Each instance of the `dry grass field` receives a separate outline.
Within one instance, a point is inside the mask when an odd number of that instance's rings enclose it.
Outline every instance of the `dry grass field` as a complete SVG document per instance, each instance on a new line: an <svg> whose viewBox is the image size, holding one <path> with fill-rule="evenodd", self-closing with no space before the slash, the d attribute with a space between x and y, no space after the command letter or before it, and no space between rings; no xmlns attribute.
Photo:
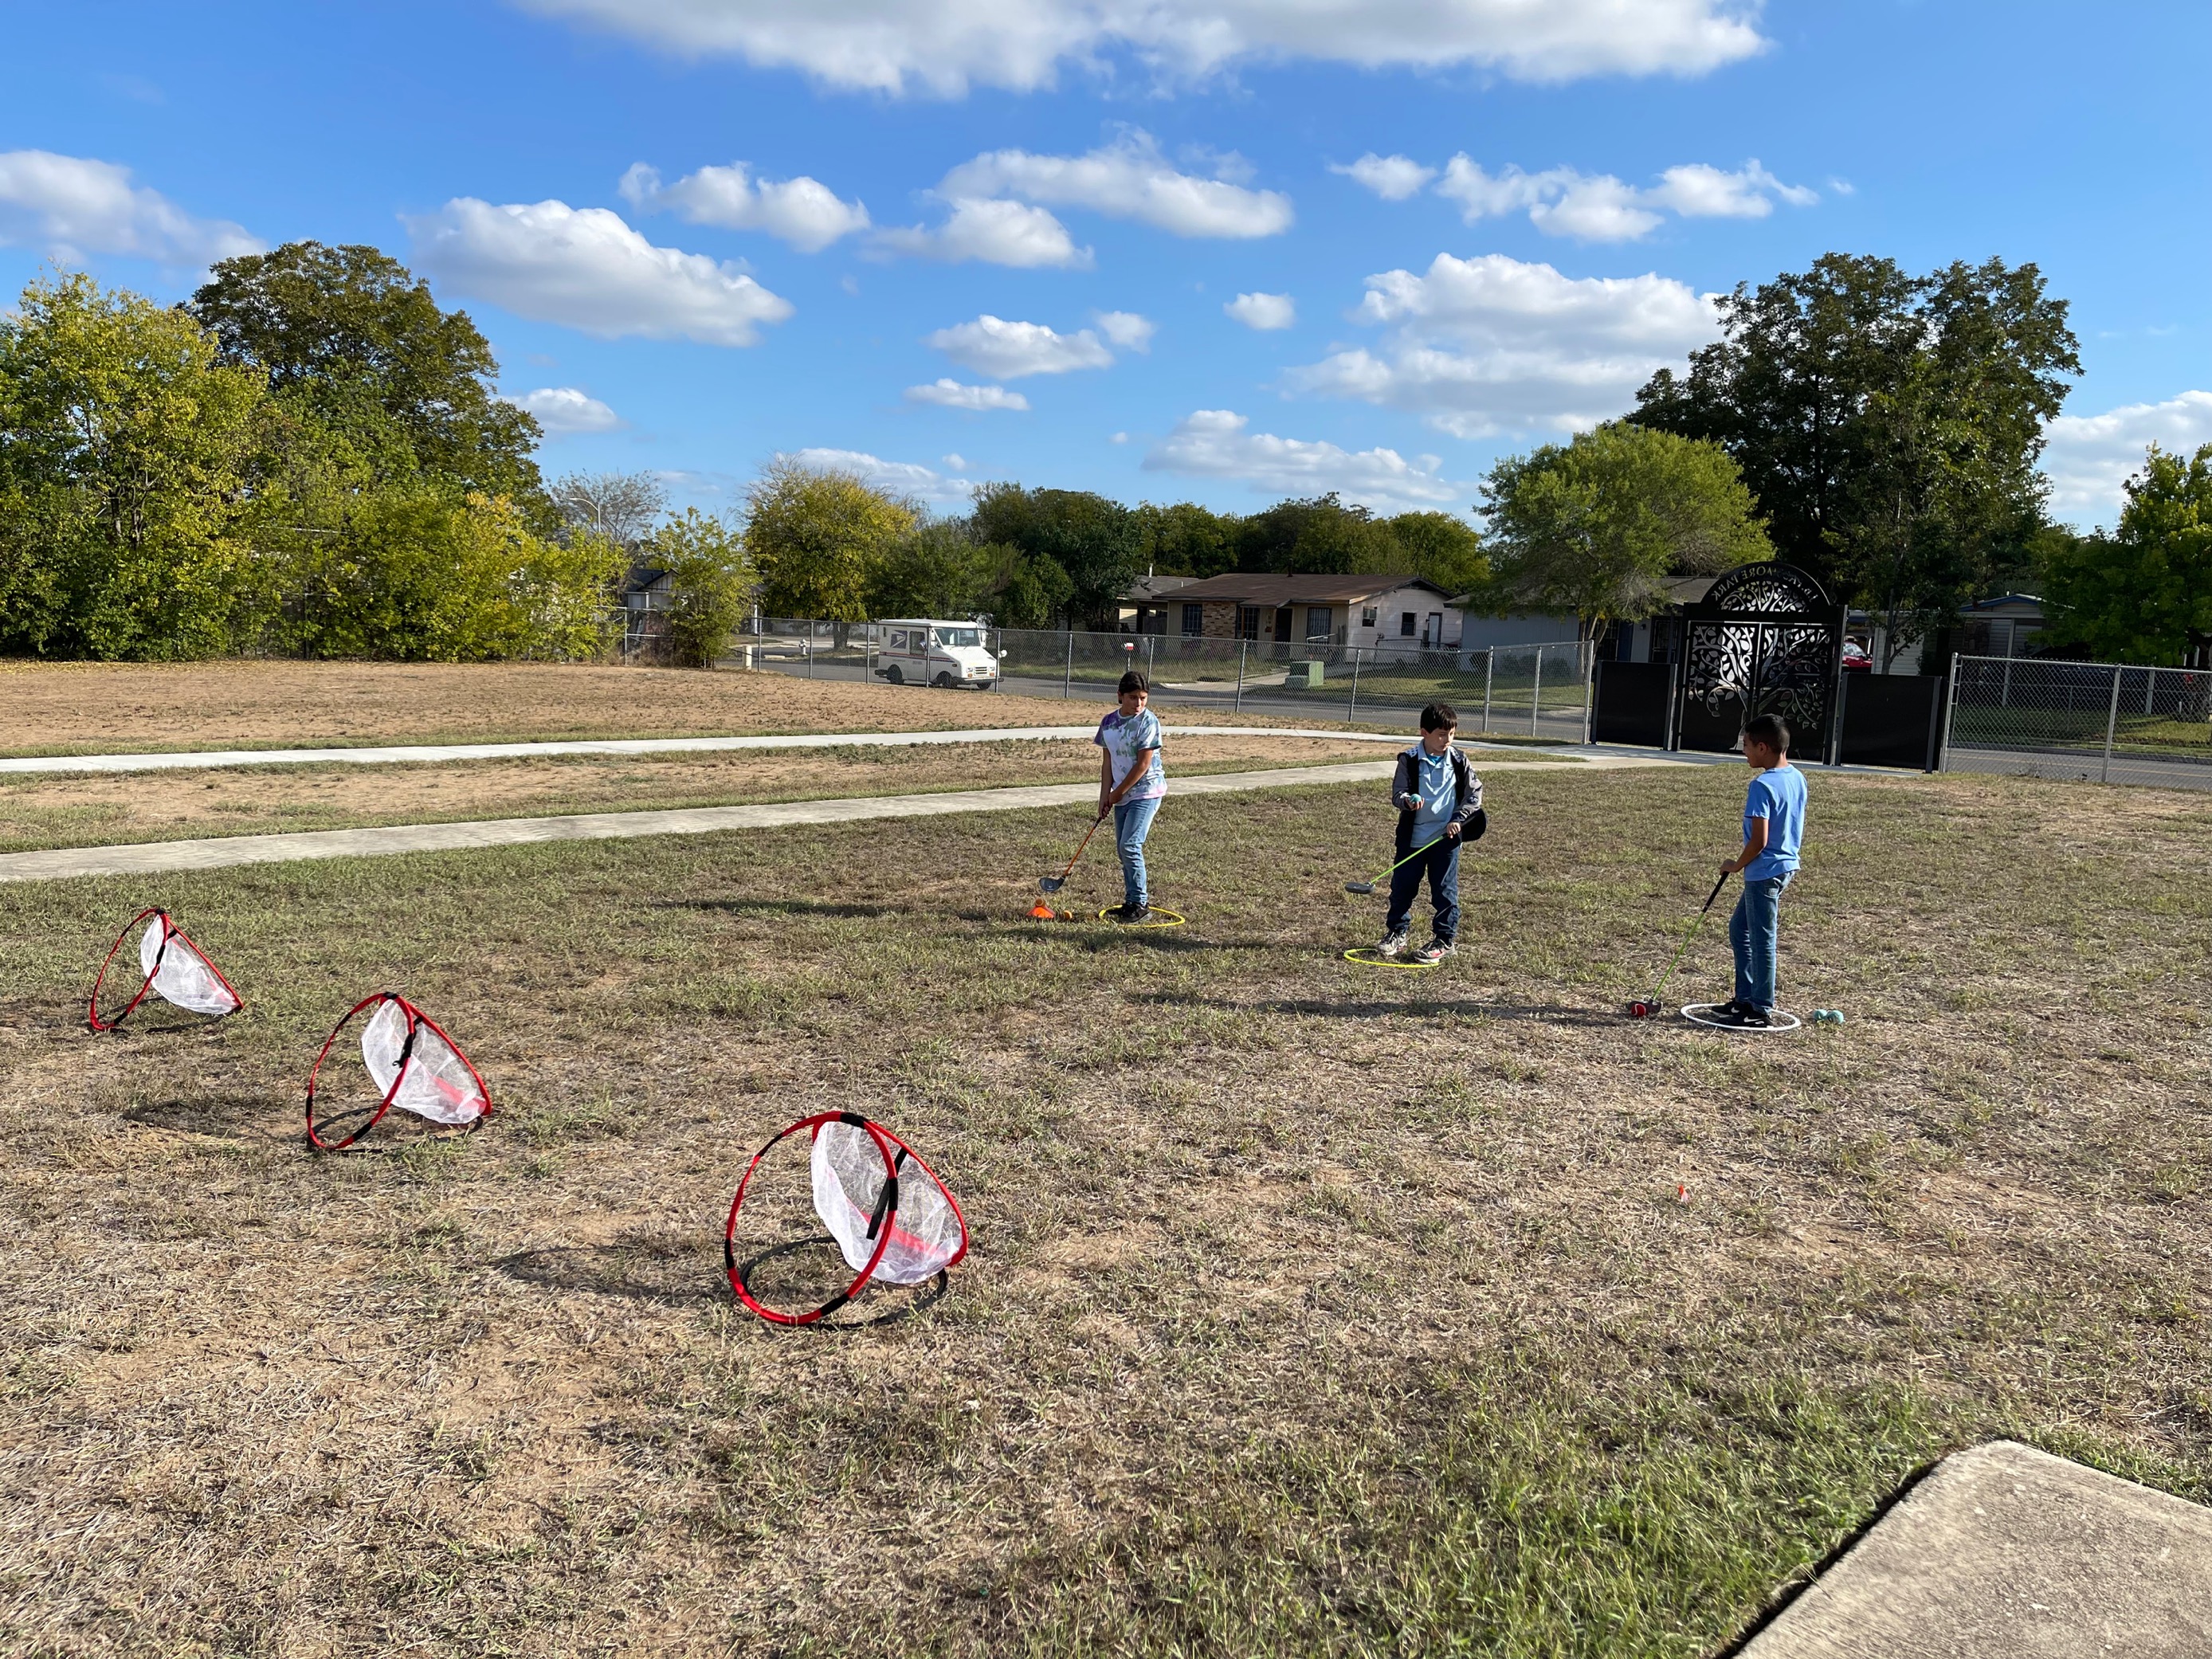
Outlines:
<svg viewBox="0 0 2212 1659"><path fill-rule="evenodd" d="M1382 861L1389 819L1364 788L1170 801L1152 840L1158 894L1191 925L1143 935L1020 919L1081 817L1048 813L326 863L0 889L0 1645L9 1653L1700 1655L1729 1639L1926 1458L2006 1432L2194 1497L2212 1496L2212 1199L2204 971L2212 938L2212 801L2013 780L1815 777L1808 870L1785 903L1785 998L1847 1010L1846 1025L1750 1040L1625 1020L1733 842L1740 774L1497 772L1492 834L1467 860L1462 951L1434 976L1366 972L1338 959L1378 918L1340 886ZM942 1300L869 1329L782 1333L737 1310L720 1276L720 1219L751 1150L787 1121L831 1106L880 1115L930 1158L968 1209L975 1249ZM300 1133L304 1073L336 1014L382 986L405 989L470 1050L500 1108L478 1133L443 1139L396 1126L354 1155L316 1157ZM166 902L240 986L247 1012L216 1025L155 1014L116 1037L83 1032L81 997L114 928L149 902ZM1685 993L1721 985L1717 931L1693 951ZM1069 896L1113 897L1097 853Z"/></svg>
<svg viewBox="0 0 2212 1659"><path fill-rule="evenodd" d="M185 664L0 663L0 754L27 755L775 733L933 730L1091 723L1112 705L1111 692L1091 687L1073 701L796 678L775 672L698 672L586 665L318 663L268 660ZM1331 726L1325 708L1312 719L1223 714L1216 705L1199 705L1194 714L1206 724Z"/></svg>

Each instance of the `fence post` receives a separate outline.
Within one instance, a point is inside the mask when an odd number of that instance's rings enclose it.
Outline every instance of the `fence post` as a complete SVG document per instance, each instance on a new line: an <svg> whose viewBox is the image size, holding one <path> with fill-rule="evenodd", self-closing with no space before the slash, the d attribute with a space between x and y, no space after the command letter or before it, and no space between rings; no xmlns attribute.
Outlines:
<svg viewBox="0 0 2212 1659"><path fill-rule="evenodd" d="M1486 736L1492 730L1492 712L1495 646L1486 648L1486 672L1482 729Z"/></svg>
<svg viewBox="0 0 2212 1659"><path fill-rule="evenodd" d="M2113 670L2112 688L2108 713L2108 720L2100 781L2109 783L2109 775L2116 732L2117 717L2124 668L2117 664Z"/></svg>
<svg viewBox="0 0 2212 1659"><path fill-rule="evenodd" d="M1534 648L1531 714L1529 732L1532 738L1540 735L1538 725L1540 708L1540 696L1542 649L1540 645Z"/></svg>
<svg viewBox="0 0 2212 1659"><path fill-rule="evenodd" d="M1668 673L1667 696L1662 721L1662 750L1667 752L1676 752L1679 738L1679 708L1680 665L1677 660L1670 659L1668 665Z"/></svg>
<svg viewBox="0 0 2212 1659"><path fill-rule="evenodd" d="M1839 672L1837 678L1826 763L1832 767L1842 765L1843 736L1850 681L1848 674Z"/></svg>
<svg viewBox="0 0 2212 1659"><path fill-rule="evenodd" d="M1063 700L1072 696L1073 635L1073 632L1071 625L1066 633L1066 651L1063 684Z"/></svg>
<svg viewBox="0 0 2212 1659"><path fill-rule="evenodd" d="M1157 671L1157 636L1146 635L1147 664L1146 675L1148 684L1155 678Z"/></svg>
<svg viewBox="0 0 2212 1659"><path fill-rule="evenodd" d="M815 673L812 630L811 623L808 634L805 641L804 649L806 665L806 678L812 678Z"/></svg>
<svg viewBox="0 0 2212 1659"><path fill-rule="evenodd" d="M1358 647L1352 647L1352 673L1350 702L1347 712L1347 723L1352 723L1356 719L1357 699L1359 668L1359 652Z"/></svg>
<svg viewBox="0 0 2212 1659"><path fill-rule="evenodd" d="M1959 698L1961 653L1954 652L1952 657L1950 674L1945 686L1946 707L1934 770L1940 773L1948 769L1948 759L1952 740Z"/></svg>
<svg viewBox="0 0 2212 1659"><path fill-rule="evenodd" d="M994 653L994 670L992 689L994 695L1002 692L1005 671L1004 665L1006 651L1005 641L1005 629L1000 628L994 630L997 647Z"/></svg>
<svg viewBox="0 0 2212 1659"><path fill-rule="evenodd" d="M1584 698L1582 722L1582 743L1584 747L1592 744L1592 710L1596 660L1594 644L1583 649L1584 663Z"/></svg>
<svg viewBox="0 0 2212 1659"><path fill-rule="evenodd" d="M1239 637L1239 661L1234 704L1234 710L1241 712L1242 694L1245 673L1246 655L1249 642Z"/></svg>

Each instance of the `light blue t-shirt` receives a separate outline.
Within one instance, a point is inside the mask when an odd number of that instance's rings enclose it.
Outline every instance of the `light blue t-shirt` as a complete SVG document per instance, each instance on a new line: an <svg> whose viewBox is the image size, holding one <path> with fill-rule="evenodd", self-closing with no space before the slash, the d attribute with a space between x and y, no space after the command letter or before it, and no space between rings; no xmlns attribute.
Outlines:
<svg viewBox="0 0 2212 1659"><path fill-rule="evenodd" d="M1132 719L1124 717L1117 708L1103 717L1094 737L1094 743L1107 750L1112 766L1113 784L1118 788L1142 751L1150 749L1152 752L1146 775L1121 798L1125 802L1161 798L1167 791L1161 754L1162 733L1160 722L1148 708Z"/></svg>
<svg viewBox="0 0 2212 1659"><path fill-rule="evenodd" d="M1416 789L1422 804L1414 814L1411 834L1416 845L1440 837L1456 812L1458 803L1456 775L1449 749L1441 755L1431 755L1423 744L1417 744L1405 752L1413 757Z"/></svg>
<svg viewBox="0 0 2212 1659"><path fill-rule="evenodd" d="M1768 836L1763 850L1742 872L1746 880L1765 880L1797 870L1807 805L1807 786L1802 770L1786 763L1756 774L1749 783L1744 814L1744 836L1749 840L1753 819L1765 818Z"/></svg>

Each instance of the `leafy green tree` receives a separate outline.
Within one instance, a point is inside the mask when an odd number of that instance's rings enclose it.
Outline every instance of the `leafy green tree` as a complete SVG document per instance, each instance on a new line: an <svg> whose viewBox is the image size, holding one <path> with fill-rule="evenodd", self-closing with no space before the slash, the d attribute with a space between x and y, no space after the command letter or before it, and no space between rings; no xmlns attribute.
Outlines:
<svg viewBox="0 0 2212 1659"><path fill-rule="evenodd" d="M976 495L971 515L978 543L1013 547L1033 561L1048 560L1062 574L1067 586L1060 613L1076 625L1109 625L1120 597L1141 567L1142 526L1127 507L1093 493L1048 489L1026 490L1016 483L987 484ZM1040 564L1034 569L1039 594L1054 586Z"/></svg>
<svg viewBox="0 0 2212 1659"><path fill-rule="evenodd" d="M1723 339L1692 355L1686 376L1664 368L1639 392L1636 424L1720 444L1739 463L1783 558L1808 569L1832 588L1885 613L1893 655L1967 601L2040 515L2044 487L2035 469L2045 425L2057 412L2080 364L2064 301L2050 298L2036 266L1956 263L1924 276L1911 276L1889 259L1827 254L1804 274L1786 274L1753 290L1745 284L1722 302Z"/></svg>
<svg viewBox="0 0 2212 1659"><path fill-rule="evenodd" d="M1054 627L1066 618L1073 589L1066 573L1050 556L1026 555L1016 547L993 544L980 550L989 574L986 584L986 605L994 622L1001 627L1020 629L1042 629Z"/></svg>
<svg viewBox="0 0 2212 1659"><path fill-rule="evenodd" d="M1197 503L1182 502L1164 507L1146 503L1133 509L1139 528L1140 562L1152 574L1203 579L1236 568L1238 520L1235 516L1218 514Z"/></svg>
<svg viewBox="0 0 2212 1659"><path fill-rule="evenodd" d="M0 646L39 653L112 659L173 659L211 655L228 649L237 595L255 574L237 523L264 383L258 370L222 364L215 339L189 317L75 275L30 283L15 315L0 315Z"/></svg>
<svg viewBox="0 0 2212 1659"><path fill-rule="evenodd" d="M1599 639L1609 623L1648 617L1664 604L1664 582L1671 576L1715 574L1773 553L1735 464L1717 446L1615 422L1577 435L1568 446L1549 446L1498 462L1482 487L1495 574L1488 597L1501 608L1572 611L1584 638Z"/></svg>
<svg viewBox="0 0 2212 1659"><path fill-rule="evenodd" d="M1382 521L1401 550L1404 568L1455 596L1482 591L1492 580L1491 562L1480 534L1460 517L1440 512L1408 512Z"/></svg>
<svg viewBox="0 0 2212 1659"><path fill-rule="evenodd" d="M993 570L992 556L973 542L970 525L963 518L925 521L894 543L871 574L869 610L873 617L963 617L976 612L982 605Z"/></svg>
<svg viewBox="0 0 2212 1659"><path fill-rule="evenodd" d="M872 488L852 471L810 466L787 457L777 457L765 468L749 490L744 544L759 580L762 605L772 615L850 623L866 619L871 577L894 545L913 531L921 516L912 504Z"/></svg>
<svg viewBox="0 0 2212 1659"><path fill-rule="evenodd" d="M1334 491L1311 499L1287 499L1243 520L1239 527L1237 568L1249 572L1267 571L1277 574L1352 574L1400 572L1407 565L1401 545L1364 506L1343 503Z"/></svg>
<svg viewBox="0 0 2212 1659"><path fill-rule="evenodd" d="M2127 484L2127 504L2112 536L2051 538L2045 547L2044 598L2054 611L2054 626L2110 659L2151 664L2212 664L2212 444L2185 459L2153 446L2143 467Z"/></svg>
<svg viewBox="0 0 2212 1659"><path fill-rule="evenodd" d="M662 524L641 550L647 560L671 574L672 599L669 618L673 655L679 666L708 668L726 652L732 638L744 620L754 584L743 540L720 520L692 507Z"/></svg>
<svg viewBox="0 0 2212 1659"><path fill-rule="evenodd" d="M451 484L457 496L472 491L513 499L550 531L553 524L532 453L540 433L534 418L495 394L498 366L488 343L465 313L441 311L427 287L397 261L373 247L302 241L218 263L185 308L220 339L224 362L264 371L275 396L291 405L319 436L381 483L422 474Z"/></svg>

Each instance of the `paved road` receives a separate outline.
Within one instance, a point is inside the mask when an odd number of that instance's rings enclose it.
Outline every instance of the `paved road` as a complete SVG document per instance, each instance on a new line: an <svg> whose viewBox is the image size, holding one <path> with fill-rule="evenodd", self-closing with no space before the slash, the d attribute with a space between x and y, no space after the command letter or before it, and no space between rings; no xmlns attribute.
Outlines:
<svg viewBox="0 0 2212 1659"><path fill-rule="evenodd" d="M1981 748L1954 744L1946 753L1944 769L2033 776L2067 781L2087 781L2163 787L2212 789L2212 763L2149 759L2116 750L2107 774L2101 750L2066 751Z"/></svg>

